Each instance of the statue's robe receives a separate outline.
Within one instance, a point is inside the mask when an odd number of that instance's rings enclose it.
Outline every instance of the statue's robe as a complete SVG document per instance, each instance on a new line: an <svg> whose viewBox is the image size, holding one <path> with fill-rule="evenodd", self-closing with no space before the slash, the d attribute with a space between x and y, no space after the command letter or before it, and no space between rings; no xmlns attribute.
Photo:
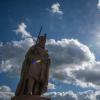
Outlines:
<svg viewBox="0 0 100 100"><path fill-rule="evenodd" d="M49 73L50 63L50 59L48 53L48 51L42 48L41 48L37 45L34 46L32 46L28 51L25 56L25 59L22 65L21 76L20 81L17 87L15 94L16 96L21 95L25 95L27 92L27 83L29 78L33 78L35 80L35 84L33 88L33 96L35 92L36 91L40 91L36 93L40 93L37 95L40 95L46 92L47 91L48 81Z"/></svg>

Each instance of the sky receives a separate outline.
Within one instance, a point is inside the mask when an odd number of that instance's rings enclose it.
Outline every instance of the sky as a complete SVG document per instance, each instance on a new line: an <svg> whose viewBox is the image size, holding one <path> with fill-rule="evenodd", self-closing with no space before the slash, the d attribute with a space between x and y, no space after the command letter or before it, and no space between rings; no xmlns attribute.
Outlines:
<svg viewBox="0 0 100 100"><path fill-rule="evenodd" d="M42 32L47 34L47 38L46 47L48 49L51 60L50 77L49 79L48 92L43 95L49 97L53 100L66 100L100 100L100 51L100 0L0 0L0 100L10 100L11 96L13 96L20 78L21 65L24 59L25 54L30 47L35 44L36 37L37 37L41 26L41 24L43 28Z"/></svg>

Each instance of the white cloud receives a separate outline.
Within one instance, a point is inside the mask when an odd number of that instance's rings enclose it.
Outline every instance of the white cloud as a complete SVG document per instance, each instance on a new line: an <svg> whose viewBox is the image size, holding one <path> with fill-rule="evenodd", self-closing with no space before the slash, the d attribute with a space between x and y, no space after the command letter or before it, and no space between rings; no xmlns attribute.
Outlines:
<svg viewBox="0 0 100 100"><path fill-rule="evenodd" d="M75 93L72 91L58 92L48 92L43 95L44 96L52 98L52 100L67 100L65 99L72 100L100 100L100 91L95 91L95 92L91 90L90 90L83 92L79 92ZM14 96L14 92L12 92L10 87L8 86L2 85L4 86L0 86L0 100L11 100L11 96L12 98Z"/></svg>
<svg viewBox="0 0 100 100"><path fill-rule="evenodd" d="M15 96L14 95L14 94L11 90L9 86L0 86L0 100L11 100L11 97Z"/></svg>
<svg viewBox="0 0 100 100"><path fill-rule="evenodd" d="M100 67L100 62L95 60L95 56L88 47L77 40L75 39L63 39L55 41L55 39L49 39L48 41L47 39L46 47L48 48L51 59L52 64L51 65L51 77L53 77L63 81L63 82L67 82L82 86L83 87L87 87L91 86L91 87L95 88L99 87L100 83L99 85L100 70L99 65ZM4 45L0 46L0 72L6 72L16 74L16 75L20 73L22 62L23 62L26 51L28 50L30 46L36 42L31 38L24 37L24 40L17 41L13 41ZM53 84L52 87L54 88ZM51 86L50 83L49 86Z"/></svg>
<svg viewBox="0 0 100 100"><path fill-rule="evenodd" d="M7 44L6 44L1 47L0 48L0 73L4 72L17 74L17 72L18 74L21 67L21 64L24 58L25 52L26 52L26 48L24 49L25 48L20 48L15 46L11 43Z"/></svg>
<svg viewBox="0 0 100 100"><path fill-rule="evenodd" d="M87 83L88 82L86 78L86 74L81 74L84 73L85 70L88 70L85 72L90 73L90 77L92 75L94 75L96 71L94 73L91 73L90 69L94 68L98 70L99 68L99 61L98 64L95 60L95 56L94 55L87 46L81 43L77 40L73 39L63 39L56 41L53 39L49 39L46 45L49 51L51 58L52 62L51 73L52 71L51 76L52 76L61 80L64 82L69 82L67 81L78 84L80 82L81 85L88 86ZM25 38L24 40L16 41L12 41L12 43L9 43L0 47L0 55L2 56L1 61L0 68L0 72L7 72L15 74L19 74L20 72L22 63L24 59L25 54L27 50L32 44L32 41L34 44L34 41L26 40L30 38ZM92 80L91 83L98 85L97 83L100 81L98 81L96 82ZM79 75L80 75L80 77L76 77ZM85 78L84 80L83 82L83 78ZM97 75L94 76L97 77ZM98 76L99 78L99 73Z"/></svg>
<svg viewBox="0 0 100 100"><path fill-rule="evenodd" d="M63 13L64 12L60 10L60 4L59 3L55 3L51 5L51 12L54 13L61 14L62 16Z"/></svg>
<svg viewBox="0 0 100 100"><path fill-rule="evenodd" d="M74 93L73 91L59 92L48 92L43 95L44 96L52 98L52 100L67 100L65 99L72 100L100 100L100 91L95 91L95 92L91 90L89 90L84 92L80 92ZM12 98L14 96L14 92L12 92L10 87L8 86L7 86L3 85L5 86L0 86L0 100L11 100L11 96Z"/></svg>
<svg viewBox="0 0 100 100"><path fill-rule="evenodd" d="M12 41L12 42L14 46L17 46L17 47L23 47L23 48L25 47L27 48L28 47L34 44L36 39L35 38L31 36L31 33L26 30L27 27L27 25L23 22L21 24L19 24L18 29L15 30L16 34L21 34L22 38L24 38L24 40L20 40L20 41ZM23 46L25 46L23 47ZM33 40L34 39L34 40Z"/></svg>
<svg viewBox="0 0 100 100"><path fill-rule="evenodd" d="M21 48L25 48L23 49L27 48L26 49L35 44L35 40L34 42L32 38L25 38L24 40L16 41L12 41L13 46Z"/></svg>
<svg viewBox="0 0 100 100"><path fill-rule="evenodd" d="M55 89L55 85L51 83L48 83L48 89Z"/></svg>
<svg viewBox="0 0 100 100"><path fill-rule="evenodd" d="M100 8L100 0L98 0L97 7L99 10Z"/></svg>
<svg viewBox="0 0 100 100"><path fill-rule="evenodd" d="M73 39L63 39L56 41L53 39L51 39L47 41L47 46L49 50L51 56L53 60L53 64L55 64L57 66L63 65L67 66L65 65L69 66L76 65L80 67L80 66L84 66L83 67L89 64L90 64L95 61L95 57L94 55L87 46L81 43L77 40Z"/></svg>
<svg viewBox="0 0 100 100"><path fill-rule="evenodd" d="M67 100L65 99L70 100L78 100L77 94L76 94L71 91L67 91L69 92L50 92L45 94L45 96L53 98L51 99L53 100Z"/></svg>
<svg viewBox="0 0 100 100"><path fill-rule="evenodd" d="M99 65L100 67L100 62L98 62L95 60L95 56L90 50L87 46L81 43L77 40L73 39L63 39L56 41L53 39L48 39L46 45L49 51L50 55L52 59L52 68L51 66L52 71L52 75L53 77L63 81L63 82L67 82L82 86L83 87L92 87L97 89L98 88L99 90L100 80L99 82L100 73L99 75L100 71ZM19 72L20 71L22 62L24 59L25 54L27 50L34 42L32 39L32 41L28 40L30 38L25 38L24 40L16 41L12 41L12 43L7 43L6 45L2 45L0 48L0 56L2 57L0 65L0 71L5 72L13 73L17 75ZM99 92L91 93L89 91L90 95L85 94L85 93L76 94L72 92L67 92L63 93L59 92L60 93L55 92L55 93L48 94L53 97L54 100L66 100L66 98L69 98L69 100L85 100L83 99L90 100L97 100L92 98L100 98L100 96ZM7 92L0 92L0 98L6 97L9 98L9 96L7 97L6 95L12 95L12 93L10 94ZM49 84L48 88L51 89L55 89L55 85L50 83ZM9 100L7 99L1 99L4 100ZM82 99L77 99L77 98L81 98ZM10 91L9 88L8 90ZM84 97L83 95L84 94ZM60 99L57 99L58 98Z"/></svg>
<svg viewBox="0 0 100 100"><path fill-rule="evenodd" d="M52 100L67 100L65 99L72 100L100 100L100 91L95 91L95 92L91 90L90 90L83 92L79 92L75 93L72 91L58 92L48 92L43 95L44 96L52 98ZM14 96L14 92L12 92L10 87L8 86L7 86L3 85L5 86L0 86L0 100L11 100L11 96L12 98Z"/></svg>
<svg viewBox="0 0 100 100"><path fill-rule="evenodd" d="M3 61L2 59L0 69L0 73L3 72L5 72L9 70L10 68L11 70L12 65L10 60L7 60ZM5 67L5 68L4 69L4 67Z"/></svg>
<svg viewBox="0 0 100 100"><path fill-rule="evenodd" d="M3 85L4 86L0 86L0 91L5 92L11 92L11 91L10 87Z"/></svg>
<svg viewBox="0 0 100 100"><path fill-rule="evenodd" d="M15 41L9 42L5 44L4 45L1 41L0 52L0 73L3 72L8 72L12 73L19 74L23 60L24 60L25 52L26 54L27 49L29 49L29 47L35 44L35 38L29 37L27 37L32 35L30 33L26 31L26 27L28 27L23 23L22 22L19 26L19 28L15 31L19 34L21 34L23 39L19 41Z"/></svg>
<svg viewBox="0 0 100 100"><path fill-rule="evenodd" d="M14 31L18 34L21 34L22 36L22 38L31 37L32 37L30 33L26 31L27 26L26 26L24 22L23 21L20 25L19 23L18 29L17 29Z"/></svg>
<svg viewBox="0 0 100 100"><path fill-rule="evenodd" d="M100 88L99 83L100 83L99 79L100 75L99 72L100 74L100 62L99 62L95 60L95 56L90 50L87 46L81 43L77 40L73 39L63 39L56 41L53 39L51 39L47 41L47 45L49 49L49 52L51 56L52 60L52 76L67 83L69 82L74 84L79 85L82 87L92 87L98 89L96 88Z"/></svg>
<svg viewBox="0 0 100 100"><path fill-rule="evenodd" d="M52 4L50 9L46 9L49 11L53 14L56 14L63 15L63 11L60 9L60 5L57 1L57 3Z"/></svg>
<svg viewBox="0 0 100 100"><path fill-rule="evenodd" d="M70 100L100 100L100 91L93 92L92 90L83 92L74 93L73 91L61 92L50 92L45 94L45 96L53 98L51 99L53 100L67 100L65 99Z"/></svg>

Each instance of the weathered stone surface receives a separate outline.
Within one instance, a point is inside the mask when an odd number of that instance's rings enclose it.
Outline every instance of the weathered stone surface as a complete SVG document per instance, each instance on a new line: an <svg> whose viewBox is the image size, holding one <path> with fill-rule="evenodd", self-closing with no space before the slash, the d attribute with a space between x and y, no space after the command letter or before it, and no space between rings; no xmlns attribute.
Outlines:
<svg viewBox="0 0 100 100"><path fill-rule="evenodd" d="M13 100L51 100L51 98L42 97L34 95L30 96L31 95L24 95L20 96L16 96L10 99Z"/></svg>

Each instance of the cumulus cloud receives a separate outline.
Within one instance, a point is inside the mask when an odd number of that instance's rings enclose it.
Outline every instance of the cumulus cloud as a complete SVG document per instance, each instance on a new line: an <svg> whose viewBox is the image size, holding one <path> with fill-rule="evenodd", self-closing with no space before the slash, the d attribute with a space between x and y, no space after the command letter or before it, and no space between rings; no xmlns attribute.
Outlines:
<svg viewBox="0 0 100 100"><path fill-rule="evenodd" d="M49 52L52 62L52 68L51 66L52 73L52 77L56 78L63 81L63 82L67 82L82 86L83 87L89 87L89 86L99 89L100 81L99 82L100 73L99 75L100 71L99 65L100 67L100 62L98 62L95 60L95 56L90 50L87 46L81 43L77 40L73 39L63 39L55 41L54 39L49 39L48 41L47 39L46 47L48 48ZM17 41L13 41L4 45L0 46L0 72L6 72L13 73L17 75L20 72L21 68L22 61L24 60L24 57L27 50L31 45L30 44L34 43L34 41L26 40L29 38L25 38L24 40ZM68 99L69 100L85 100L83 99L90 100L96 100L95 98L100 98L100 94L99 91L94 93L92 90L92 92L88 92L80 93L77 94L71 91L72 92L52 92L47 95L53 98L53 100L66 100L67 97ZM10 89L9 88L6 90L10 91L10 95L8 92L3 92L6 91L4 87L2 88L0 88L0 96L1 100L10 100L8 99L4 99L4 97L10 98L11 95L12 97L12 93ZM51 89L55 89L55 85L50 83L49 84L48 88ZM97 99L98 100L100 99Z"/></svg>
<svg viewBox="0 0 100 100"><path fill-rule="evenodd" d="M48 48L49 52L52 61L51 70L52 74L51 76L58 79L62 80L64 82L69 82L67 81L78 84L85 86L90 86L86 84L90 82L96 85L99 85L99 71L98 74L95 69L95 72L92 72L92 68L94 68L95 67L98 71L99 67L99 61L98 64L95 60L95 56L90 50L87 46L81 43L77 40L73 39L63 39L56 41L53 39L49 39L48 41L47 39L46 47ZM16 41L12 41L12 43L9 43L0 47L1 62L0 65L0 72L7 72L17 74L19 74L21 70L21 66L24 59L25 54L27 50L32 44L33 43L34 45L34 41L27 40L28 38L23 39L25 40ZM93 79L90 81L89 82L88 78L92 78L92 75L95 75L94 80ZM88 74L84 74L85 72ZM95 74L97 73L97 75ZM90 75L88 75L89 73ZM97 83L96 81L97 79ZM85 71L86 70L88 71ZM83 75L82 73L83 72Z"/></svg>
<svg viewBox="0 0 100 100"><path fill-rule="evenodd" d="M57 3L52 4L50 8L46 8L46 9L52 17L54 17L60 20L63 18L63 14L64 14L62 10L61 11L61 7L60 3L57 2Z"/></svg>
<svg viewBox="0 0 100 100"><path fill-rule="evenodd" d="M57 1L57 3L52 4L51 9L52 13L64 14L62 13L64 12L60 10L60 5Z"/></svg>
<svg viewBox="0 0 100 100"><path fill-rule="evenodd" d="M31 38L25 38L24 40L16 41L12 41L13 46L21 48L26 49L35 44L35 41Z"/></svg>
<svg viewBox="0 0 100 100"><path fill-rule="evenodd" d="M24 48L24 47L28 47L31 46L32 44L34 44L35 41L35 38L34 37L32 37L31 33L26 30L27 26L24 22L20 23L18 27L18 29L15 30L16 34L21 34L21 36L24 40L20 40L20 41L12 41L12 42L14 46L23 47ZM23 47L23 46L25 46ZM34 39L34 40L33 39Z"/></svg>
<svg viewBox="0 0 100 100"><path fill-rule="evenodd" d="M34 44L35 42L32 37L27 37L32 35L30 33L26 31L26 27L28 26L24 25L26 24L22 22L19 26L17 30L15 31L17 34L21 34L23 39L19 41L12 41L5 44L4 45L1 41L0 52L0 73L3 72L8 72L18 74L20 73L21 66L24 59L25 54L28 48Z"/></svg>
<svg viewBox="0 0 100 100"><path fill-rule="evenodd" d="M55 85L51 83L48 83L48 89L55 89Z"/></svg>
<svg viewBox="0 0 100 100"><path fill-rule="evenodd" d="M95 61L95 57L93 53L89 50L89 48L81 43L77 40L71 39L63 39L56 41L53 39L49 39L51 40L48 40L46 45L49 50L49 51L52 61L53 66L56 66L53 68L57 67L61 67L60 68L63 66L73 66L73 67L77 65L78 66L82 68L86 65L90 63ZM34 45L34 42L26 39L24 40L16 41L12 41L12 43L4 45L5 46L0 47L0 52L2 56L2 59L6 58L5 62L3 61L0 63L2 64L1 68L3 68L3 66L5 66L11 62L13 63L7 68L11 68L11 65L15 63L12 62L16 62L11 60L15 60L12 58L15 58L22 59L26 51L32 44L33 43ZM82 65L83 67L81 67ZM59 55L60 54L62 55Z"/></svg>
<svg viewBox="0 0 100 100"><path fill-rule="evenodd" d="M20 25L19 23L18 29L17 29L14 31L18 34L21 33L22 37L22 38L31 37L32 37L30 33L26 31L27 26L26 26L24 22L23 21Z"/></svg>
<svg viewBox="0 0 100 100"><path fill-rule="evenodd" d="M76 93L72 91L58 92L48 92L42 95L43 96L49 97L53 99L51 100L67 100L65 99L72 100L100 100L100 91L96 91L88 90L89 91L82 92L78 92ZM12 92L10 87L8 86L2 85L4 86L0 86L0 100L11 100L11 97L15 96L14 95L14 93Z"/></svg>
<svg viewBox="0 0 100 100"><path fill-rule="evenodd" d="M9 86L7 86L3 85L5 86L0 86L0 100L11 100L11 97L15 96L14 95L14 94L11 90Z"/></svg>
<svg viewBox="0 0 100 100"><path fill-rule="evenodd" d="M51 59L51 77L53 77L63 81L64 82L71 83L75 84L80 85L83 87L89 86L94 87L98 87L100 84L99 78L100 74L99 75L100 71L99 65L100 67L100 63L98 60L98 62L96 61L94 53L92 52L91 51L88 47L77 40L75 39L65 39L57 40L57 41L54 39L49 39L48 41L47 39L46 47L48 48ZM25 54L31 45L32 46L35 42L31 37L29 38L28 39L26 35L23 40L17 41L12 41L11 43L3 44L0 47L0 73L2 72L6 72L10 73L19 74L21 70L21 66L24 59ZM23 34L21 33L19 32L19 34ZM26 29L25 31L27 32Z"/></svg>
<svg viewBox="0 0 100 100"><path fill-rule="evenodd" d="M51 97L52 99L53 100L67 100L65 99L70 100L78 100L77 95L71 91L67 91L69 92L53 92L45 93L44 95L48 97Z"/></svg>
<svg viewBox="0 0 100 100"><path fill-rule="evenodd" d="M87 90L89 91L82 92L78 92L76 93L72 91L58 92L48 92L42 95L44 96L52 98L52 100L67 100L65 99L72 100L100 100L100 91L99 90L97 91ZM11 100L11 97L15 96L14 95L14 93L12 92L10 87L8 86L2 85L4 86L0 86L0 100Z"/></svg>
<svg viewBox="0 0 100 100"><path fill-rule="evenodd" d="M16 73L19 72L20 67L21 69L21 64L24 58L25 52L26 52L25 49L21 48L19 48L15 46L11 43L12 44L8 43L10 44L6 44L1 47L0 48L0 57L1 55L0 60L0 73L5 72L18 74Z"/></svg>
<svg viewBox="0 0 100 100"><path fill-rule="evenodd" d="M44 96L52 98L52 100L67 100L65 99L70 100L100 100L100 91L99 90L97 91L87 90L89 91L82 92L78 92L76 93L72 91L60 92L48 92L42 95ZM14 93L12 92L10 87L8 86L2 85L4 86L0 86L0 100L11 100L11 97L15 96L14 95Z"/></svg>
<svg viewBox="0 0 100 100"><path fill-rule="evenodd" d="M0 86L0 91L5 92L11 92L11 91L10 87L3 85L4 86Z"/></svg>
<svg viewBox="0 0 100 100"><path fill-rule="evenodd" d="M87 87L100 88L99 84L100 82L99 78L100 76L100 69L99 65L100 67L100 62L98 62L95 60L95 56L90 50L87 46L81 43L77 40L73 39L63 39L56 41L53 39L51 39L47 41L47 45L49 49L50 54L53 61L51 62L53 62L52 67L52 73L53 77L54 77L63 81L63 82L70 83L68 82L79 85L83 87Z"/></svg>
<svg viewBox="0 0 100 100"><path fill-rule="evenodd" d="M75 65L79 66L81 66L79 65L84 66L95 61L95 57L94 55L87 46L81 43L77 40L73 39L63 39L56 41L53 39L51 39L47 41L47 46L49 50L51 56L53 60L53 64L57 65L55 66L66 65L66 63L68 67L68 65L70 66Z"/></svg>
<svg viewBox="0 0 100 100"><path fill-rule="evenodd" d="M75 93L73 91L61 92L50 92L45 94L45 96L53 98L51 99L53 100L67 100L65 99L70 100L100 100L100 91L96 91L94 92L91 90L88 91Z"/></svg>

